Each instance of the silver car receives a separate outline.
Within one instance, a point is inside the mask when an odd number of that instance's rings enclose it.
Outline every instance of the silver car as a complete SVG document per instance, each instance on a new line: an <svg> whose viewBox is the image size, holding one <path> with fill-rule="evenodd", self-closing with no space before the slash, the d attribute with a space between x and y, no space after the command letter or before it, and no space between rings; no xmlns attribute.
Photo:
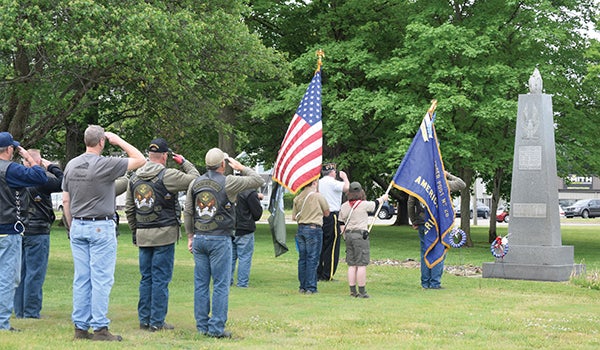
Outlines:
<svg viewBox="0 0 600 350"><path fill-rule="evenodd" d="M587 218L600 217L600 199L583 199L576 202L572 205L564 208L566 218L571 218L576 216L580 216L583 218Z"/></svg>

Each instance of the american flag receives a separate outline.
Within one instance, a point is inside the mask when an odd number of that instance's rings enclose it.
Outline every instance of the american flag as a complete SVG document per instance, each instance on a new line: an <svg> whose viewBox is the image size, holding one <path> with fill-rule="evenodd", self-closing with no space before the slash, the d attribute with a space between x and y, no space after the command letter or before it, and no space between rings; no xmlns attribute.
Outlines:
<svg viewBox="0 0 600 350"><path fill-rule="evenodd" d="M319 66L289 126L276 159L272 178L294 194L301 188L319 177L322 161L322 118L321 95L321 70Z"/></svg>

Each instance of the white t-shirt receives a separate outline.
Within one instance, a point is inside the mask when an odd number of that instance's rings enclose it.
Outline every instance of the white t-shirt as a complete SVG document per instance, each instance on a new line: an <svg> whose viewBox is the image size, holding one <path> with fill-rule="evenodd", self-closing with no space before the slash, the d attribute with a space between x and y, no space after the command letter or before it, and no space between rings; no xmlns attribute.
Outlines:
<svg viewBox="0 0 600 350"><path fill-rule="evenodd" d="M330 176L325 176L319 180L319 185L318 190L325 198L328 203L330 211L334 212L334 211L338 212L340 210L343 191L344 185L344 181L339 181L334 178Z"/></svg>

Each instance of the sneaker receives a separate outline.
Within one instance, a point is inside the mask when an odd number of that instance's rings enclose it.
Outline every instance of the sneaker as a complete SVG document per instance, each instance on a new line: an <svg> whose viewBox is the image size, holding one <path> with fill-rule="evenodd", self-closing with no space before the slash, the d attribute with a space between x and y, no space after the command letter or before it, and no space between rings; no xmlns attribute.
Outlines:
<svg viewBox="0 0 600 350"><path fill-rule="evenodd" d="M307 291L304 289L300 288L299 291L300 294L305 294Z"/></svg>
<svg viewBox="0 0 600 350"><path fill-rule="evenodd" d="M8 330L11 332L21 332L21 330L16 328L14 328L11 326Z"/></svg>
<svg viewBox="0 0 600 350"><path fill-rule="evenodd" d="M209 333L206 333L207 336L215 338L232 338L232 333L228 331L224 330L226 331L222 331L224 332L218 335Z"/></svg>
<svg viewBox="0 0 600 350"><path fill-rule="evenodd" d="M114 335L109 332L108 327L103 327L95 331L91 340L96 341L122 341L122 337L119 335Z"/></svg>
<svg viewBox="0 0 600 350"><path fill-rule="evenodd" d="M370 298L370 295L365 292L366 293L359 293L357 296L357 298Z"/></svg>
<svg viewBox="0 0 600 350"><path fill-rule="evenodd" d="M83 339L92 339L94 335L86 330L75 328L74 340Z"/></svg>
<svg viewBox="0 0 600 350"><path fill-rule="evenodd" d="M141 330L149 330L150 326L148 323L140 323L140 326L139 326Z"/></svg>
<svg viewBox="0 0 600 350"><path fill-rule="evenodd" d="M149 326L149 330L150 332L154 332L164 330L173 330L175 327L173 325L166 323L164 323L160 326Z"/></svg>
<svg viewBox="0 0 600 350"><path fill-rule="evenodd" d="M308 295L317 294L318 294L318 291L314 290L316 291L306 290L304 294Z"/></svg>

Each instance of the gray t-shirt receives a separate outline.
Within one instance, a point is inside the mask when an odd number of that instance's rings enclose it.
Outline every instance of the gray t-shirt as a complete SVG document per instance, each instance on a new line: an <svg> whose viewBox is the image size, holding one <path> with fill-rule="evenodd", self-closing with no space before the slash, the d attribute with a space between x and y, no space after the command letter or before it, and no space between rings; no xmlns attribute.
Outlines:
<svg viewBox="0 0 600 350"><path fill-rule="evenodd" d="M100 217L107 216L112 217L115 212L115 180L126 173L128 166L129 158L103 157L94 154L84 153L68 162L65 168L62 186L63 191L68 192L70 199L70 210L72 217Z"/></svg>

